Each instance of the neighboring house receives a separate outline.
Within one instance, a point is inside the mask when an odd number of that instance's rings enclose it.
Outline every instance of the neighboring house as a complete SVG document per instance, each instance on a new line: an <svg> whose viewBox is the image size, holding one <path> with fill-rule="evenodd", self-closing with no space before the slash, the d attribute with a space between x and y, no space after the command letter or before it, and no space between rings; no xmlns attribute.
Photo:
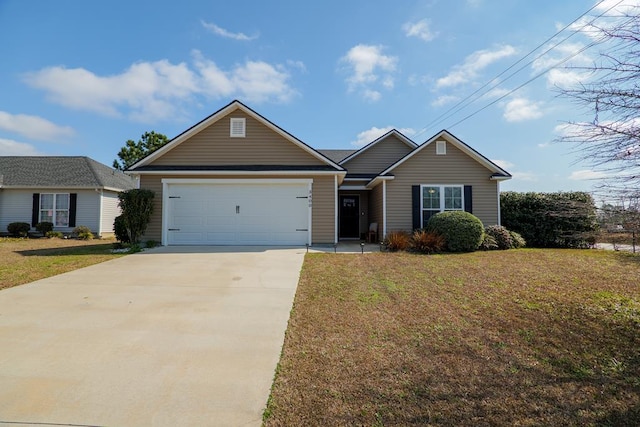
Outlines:
<svg viewBox="0 0 640 427"><path fill-rule="evenodd" d="M499 182L511 178L510 174L446 131L442 131L419 146L395 129L359 150L315 150L238 101L233 102L180 134L163 147L134 164L127 172L139 178L141 187L155 192L155 211L144 238L162 241L162 245L233 245L237 244L296 245L334 243L342 239L363 239L373 223L379 240L395 229L409 231L423 226L431 215L444 210L467 210L480 218L485 225L499 224Z"/></svg>
<svg viewBox="0 0 640 427"><path fill-rule="evenodd" d="M0 156L0 232L6 232L8 224L14 222L26 222L31 224L32 228L39 222L53 222L55 231L69 233L78 225L88 226L94 234L101 236L113 235L113 221L120 212L117 195L121 191L136 188L136 179L87 157L23 156Z"/></svg>

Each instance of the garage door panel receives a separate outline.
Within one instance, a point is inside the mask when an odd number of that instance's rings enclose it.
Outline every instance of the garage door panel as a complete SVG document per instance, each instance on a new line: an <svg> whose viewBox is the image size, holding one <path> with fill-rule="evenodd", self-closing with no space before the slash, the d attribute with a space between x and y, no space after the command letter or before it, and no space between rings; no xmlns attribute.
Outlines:
<svg viewBox="0 0 640 427"><path fill-rule="evenodd" d="M174 197L168 199L168 243L180 245L197 244L226 245L240 244L287 245L303 245L308 242L309 217L308 184L280 184L271 182L263 184L258 183L248 184L170 184L169 194Z"/></svg>

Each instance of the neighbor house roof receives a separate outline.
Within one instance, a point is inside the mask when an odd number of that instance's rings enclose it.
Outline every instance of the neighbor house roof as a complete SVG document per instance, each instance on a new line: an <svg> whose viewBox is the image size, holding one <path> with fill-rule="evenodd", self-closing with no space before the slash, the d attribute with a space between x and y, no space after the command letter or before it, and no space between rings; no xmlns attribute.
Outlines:
<svg viewBox="0 0 640 427"><path fill-rule="evenodd" d="M115 170L90 158L82 156L0 156L0 188L98 188L118 191L136 188L136 180L120 171Z"/></svg>
<svg viewBox="0 0 640 427"><path fill-rule="evenodd" d="M356 152L358 150L344 149L318 149L317 151L333 161L337 163Z"/></svg>

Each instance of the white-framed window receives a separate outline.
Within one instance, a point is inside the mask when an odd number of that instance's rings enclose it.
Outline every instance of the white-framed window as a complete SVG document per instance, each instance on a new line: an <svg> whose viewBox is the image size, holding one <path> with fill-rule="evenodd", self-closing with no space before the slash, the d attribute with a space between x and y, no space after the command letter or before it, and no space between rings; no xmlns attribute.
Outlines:
<svg viewBox="0 0 640 427"><path fill-rule="evenodd" d="M49 222L53 223L55 227L69 227L69 221L70 194L66 193L57 194L53 193L42 193L40 196L40 207L39 222Z"/></svg>
<svg viewBox="0 0 640 427"><path fill-rule="evenodd" d="M230 118L230 137L245 137L246 127L246 123L245 118Z"/></svg>
<svg viewBox="0 0 640 427"><path fill-rule="evenodd" d="M464 210L464 185L421 185L421 203L422 225L424 228L430 218L437 213L445 211Z"/></svg>
<svg viewBox="0 0 640 427"><path fill-rule="evenodd" d="M446 141L442 140L438 141L436 141L436 155L446 155Z"/></svg>

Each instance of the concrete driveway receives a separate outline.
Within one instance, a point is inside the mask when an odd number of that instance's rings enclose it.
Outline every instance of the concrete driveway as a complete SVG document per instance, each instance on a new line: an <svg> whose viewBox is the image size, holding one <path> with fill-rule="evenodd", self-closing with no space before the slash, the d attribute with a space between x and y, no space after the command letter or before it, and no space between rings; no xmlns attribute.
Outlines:
<svg viewBox="0 0 640 427"><path fill-rule="evenodd" d="M185 248L158 248L0 292L0 425L155 426L219 425L224 426L259 425L279 357L304 255L306 249L189 247Z"/></svg>

